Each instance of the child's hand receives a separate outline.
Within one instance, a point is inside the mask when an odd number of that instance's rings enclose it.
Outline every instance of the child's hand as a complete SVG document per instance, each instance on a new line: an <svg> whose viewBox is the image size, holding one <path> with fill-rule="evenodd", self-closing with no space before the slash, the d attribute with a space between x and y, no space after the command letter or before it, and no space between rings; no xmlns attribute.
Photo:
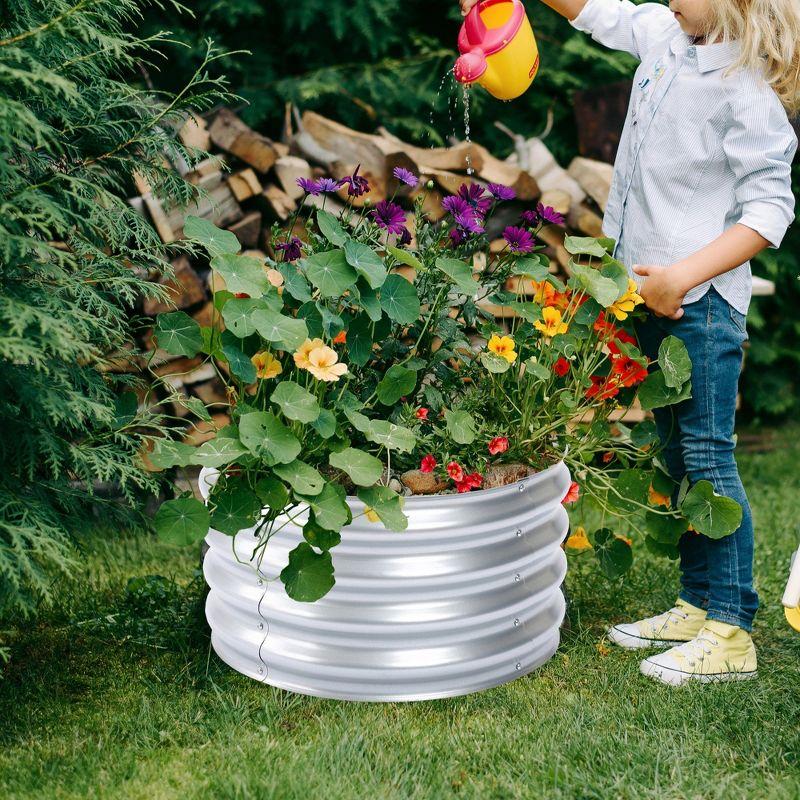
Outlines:
<svg viewBox="0 0 800 800"><path fill-rule="evenodd" d="M680 319L684 313L682 303L686 293L677 284L674 273L670 278L670 270L662 266L633 264L633 271L637 274L647 278L639 291L641 297L656 316L668 317L672 319Z"/></svg>
<svg viewBox="0 0 800 800"><path fill-rule="evenodd" d="M461 9L462 16L466 16L472 8L479 0L459 0Z"/></svg>

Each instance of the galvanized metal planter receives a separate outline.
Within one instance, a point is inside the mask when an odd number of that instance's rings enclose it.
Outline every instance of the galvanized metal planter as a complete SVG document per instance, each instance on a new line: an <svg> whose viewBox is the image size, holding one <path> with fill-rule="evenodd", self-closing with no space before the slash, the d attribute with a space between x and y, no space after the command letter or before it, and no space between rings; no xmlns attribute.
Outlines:
<svg viewBox="0 0 800 800"><path fill-rule="evenodd" d="M276 687L320 697L367 701L410 701L461 695L508 682L528 673L547 661L557 649L565 605L560 587L566 571L566 560L560 545L567 531L567 514L561 503L570 483L569 472L562 462L540 473L504 487L456 495L406 497L405 509L410 527L400 534L360 517L342 531L342 543L333 550L336 586L317 603L298 603L288 598L277 575L288 560L288 552L303 539L299 528L289 525L270 540L259 573L250 562L255 541L252 531L241 531L234 539L214 530L208 533L204 572L210 588L206 608L215 653L237 671ZM355 498L348 499L355 516L364 506ZM201 472L201 484L213 479L211 470Z"/></svg>

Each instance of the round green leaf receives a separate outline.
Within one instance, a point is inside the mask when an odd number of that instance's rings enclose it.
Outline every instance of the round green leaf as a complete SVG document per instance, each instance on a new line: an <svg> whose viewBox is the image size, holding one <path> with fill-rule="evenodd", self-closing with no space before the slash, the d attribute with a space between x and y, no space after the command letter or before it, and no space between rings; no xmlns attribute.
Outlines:
<svg viewBox="0 0 800 800"><path fill-rule="evenodd" d="M329 212L322 209L318 209L316 214L317 218L317 222L321 233L329 242L335 246L341 246L348 242L349 238L334 215Z"/></svg>
<svg viewBox="0 0 800 800"><path fill-rule="evenodd" d="M252 319L253 313L258 309L264 309L264 304L259 298L234 298L227 301L222 310L222 316L228 331L232 332L237 338L245 338L255 333L256 329Z"/></svg>
<svg viewBox="0 0 800 800"><path fill-rule="evenodd" d="M184 237L196 241L203 245L211 258L221 254L234 254L240 251L241 245L235 234L229 231L220 229L208 220L196 216L188 215L185 220L183 229Z"/></svg>
<svg viewBox="0 0 800 800"><path fill-rule="evenodd" d="M280 574L280 578L284 585L287 595L295 601L304 602L313 602L324 596L334 586L334 571L330 552L316 553L308 542L301 542L296 548L289 553L289 563Z"/></svg>
<svg viewBox="0 0 800 800"><path fill-rule="evenodd" d="M387 271L380 256L367 245L355 240L349 240L344 247L344 251L347 262L361 275L365 278L372 288L376 289L383 284L387 276Z"/></svg>
<svg viewBox="0 0 800 800"><path fill-rule="evenodd" d="M367 439L386 448L398 450L402 452L411 452L416 444L416 438L413 432L409 429L384 420L367 420L364 433ZM350 412L346 411L348 418L357 429L361 430L353 420L353 416L358 412Z"/></svg>
<svg viewBox="0 0 800 800"><path fill-rule="evenodd" d="M257 309L252 313L251 320L257 331L263 338L270 342L281 345L281 349L296 350L308 337L307 326L303 320L281 314L269 309Z"/></svg>
<svg viewBox="0 0 800 800"><path fill-rule="evenodd" d="M245 293L254 298L258 298L267 291L270 285L267 278L263 263L259 258L228 253L223 253L214 257L210 263L211 267L224 279L227 290L235 293Z"/></svg>
<svg viewBox="0 0 800 800"><path fill-rule="evenodd" d="M304 462L296 459L287 464L278 464L273 467L273 471L290 485L296 493L303 495L317 495L322 491L325 481L318 471Z"/></svg>
<svg viewBox="0 0 800 800"><path fill-rule="evenodd" d="M379 459L372 455L354 448L348 447L341 451L329 454L329 462L332 466L345 472L357 486L370 486L379 480L383 471L383 464Z"/></svg>
<svg viewBox="0 0 800 800"><path fill-rule="evenodd" d="M303 528L303 535L306 541L311 545L322 551L328 551L337 545L341 542L341 535L338 531L328 530L321 527L316 521L312 512Z"/></svg>
<svg viewBox="0 0 800 800"><path fill-rule="evenodd" d="M216 468L226 465L247 454L247 450L241 443L238 438L231 435L224 435L221 431L215 438L201 444L195 451L192 462L203 466Z"/></svg>
<svg viewBox="0 0 800 800"><path fill-rule="evenodd" d="M288 428L282 424L278 418L270 412L250 412L241 417L239 423L239 433L242 444L255 456L263 456L265 452L269 454L271 463L287 463L292 461L300 454L301 444Z"/></svg>
<svg viewBox="0 0 800 800"><path fill-rule="evenodd" d="M248 487L239 482L229 481L229 485L220 491L213 494L211 499L214 504L210 522L213 528L230 536L234 536L241 530L251 528L261 510L261 501Z"/></svg>
<svg viewBox="0 0 800 800"><path fill-rule="evenodd" d="M686 494L679 508L696 531L713 539L719 539L729 535L738 529L742 520L742 506L732 498L715 493L712 483L704 479L695 483Z"/></svg>
<svg viewBox="0 0 800 800"><path fill-rule="evenodd" d="M193 544L202 539L208 533L210 517L209 512L203 503L195 498L189 496L166 501L159 507L154 519L154 527L159 537L169 543L184 546Z"/></svg>
<svg viewBox="0 0 800 800"><path fill-rule="evenodd" d="M358 489L358 498L368 507L375 511L383 524L388 530L399 531L405 530L408 525L408 519L402 510L404 498L386 486L372 486Z"/></svg>
<svg viewBox="0 0 800 800"><path fill-rule="evenodd" d="M261 502L270 509L274 511L280 511L284 509L287 504L289 499L289 495L288 491L282 482L273 476L268 476L259 480L255 487L255 491Z"/></svg>
<svg viewBox="0 0 800 800"><path fill-rule="evenodd" d="M466 411L457 411L445 410L445 417L448 432L455 442L461 444L469 444L474 441L476 434L476 423L474 417Z"/></svg>
<svg viewBox="0 0 800 800"><path fill-rule="evenodd" d="M232 374L246 384L252 384L256 379L256 369L249 356L242 348L242 342L236 335L227 330L222 332L221 340L222 344L222 353L229 365Z"/></svg>
<svg viewBox="0 0 800 800"><path fill-rule="evenodd" d="M355 365L362 366L367 363L372 353L373 344L372 323L367 314L361 313L352 319L347 329L347 340L346 344L350 362Z"/></svg>
<svg viewBox="0 0 800 800"><path fill-rule="evenodd" d="M393 246L389 245L386 249L398 262L411 267L418 271L424 268L421 261L409 251Z"/></svg>
<svg viewBox="0 0 800 800"><path fill-rule="evenodd" d="M472 268L464 262L456 259L441 257L436 260L435 267L448 276L453 281L460 291L472 297L477 292L480 287L478 283L472 276Z"/></svg>
<svg viewBox="0 0 800 800"><path fill-rule="evenodd" d="M659 347L658 362L663 373L665 385L670 388L677 389L690 379L692 366L688 351L683 341L677 337L671 335L664 338Z"/></svg>
<svg viewBox="0 0 800 800"><path fill-rule="evenodd" d="M329 531L339 531L353 519L349 506L347 505L345 492L342 486L326 482L321 491L316 495L310 497L299 495L297 497L307 502L318 526Z"/></svg>
<svg viewBox="0 0 800 800"><path fill-rule="evenodd" d="M388 275L380 290L380 304L390 319L401 324L411 324L419 318L420 312L420 302L416 290L412 284L400 275L394 273Z"/></svg>
<svg viewBox="0 0 800 800"><path fill-rule="evenodd" d="M154 440L154 446L152 451L148 457L150 462L158 469L168 469L177 466L185 466L190 464L195 453L195 447L191 445L169 439L159 438Z"/></svg>
<svg viewBox="0 0 800 800"><path fill-rule="evenodd" d="M594 237L566 236L564 242L565 249L572 255L586 255L601 258L606 255L606 251L602 244Z"/></svg>
<svg viewBox="0 0 800 800"><path fill-rule="evenodd" d="M639 387L637 396L643 409L650 410L680 402L691 397L691 380L686 381L679 390L667 386L664 373L659 370L650 374Z"/></svg>
<svg viewBox="0 0 800 800"><path fill-rule="evenodd" d="M616 536L610 529L604 528L597 531L594 535L593 547L601 568L608 578L614 579L618 578L628 571L632 565L633 559L632 549L627 542Z"/></svg>
<svg viewBox="0 0 800 800"><path fill-rule="evenodd" d="M311 422L312 426L322 438L328 439L334 435L336 431L337 423L336 417L333 412L328 409L321 408L319 416Z"/></svg>
<svg viewBox="0 0 800 800"><path fill-rule="evenodd" d="M159 346L170 354L186 356L192 358L203 349L203 338L200 326L196 321L183 311L158 314L154 331Z"/></svg>
<svg viewBox="0 0 800 800"><path fill-rule="evenodd" d="M318 418L320 413L320 407L314 395L293 381L281 381L271 396L271 401L278 405L285 416L289 419L307 423L312 422Z"/></svg>
<svg viewBox="0 0 800 800"><path fill-rule="evenodd" d="M318 288L323 297L338 298L357 281L358 273L348 264L343 251L338 249L312 255L303 262L306 275L312 284Z"/></svg>
<svg viewBox="0 0 800 800"><path fill-rule="evenodd" d="M402 365L396 364L388 369L376 388L378 400L384 405L391 406L397 403L401 397L408 395L413 391L416 385L417 377L416 371L408 369Z"/></svg>
<svg viewBox="0 0 800 800"><path fill-rule="evenodd" d="M688 521L684 518L677 518L673 516L667 516L650 511L645 514L645 520L649 535L658 542L674 546L677 544L681 537L688 529Z"/></svg>

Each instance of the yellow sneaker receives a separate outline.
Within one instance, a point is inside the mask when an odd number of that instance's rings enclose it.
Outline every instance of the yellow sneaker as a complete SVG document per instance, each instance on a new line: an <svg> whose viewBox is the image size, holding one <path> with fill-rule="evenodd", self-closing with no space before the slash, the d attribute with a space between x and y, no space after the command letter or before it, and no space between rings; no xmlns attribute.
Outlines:
<svg viewBox="0 0 800 800"><path fill-rule="evenodd" d="M632 623L614 625L607 634L610 641L626 649L642 649L652 647L671 647L692 640L701 630L705 622L706 614L705 610L696 607L679 598L673 608L661 614Z"/></svg>
<svg viewBox="0 0 800 800"><path fill-rule="evenodd" d="M689 642L675 647L663 653L652 656L641 662L640 669L643 674L675 686L681 685L689 681L710 682L753 679L757 676L757 660L755 648L749 633L736 626L714 620L707 620L699 634Z"/></svg>

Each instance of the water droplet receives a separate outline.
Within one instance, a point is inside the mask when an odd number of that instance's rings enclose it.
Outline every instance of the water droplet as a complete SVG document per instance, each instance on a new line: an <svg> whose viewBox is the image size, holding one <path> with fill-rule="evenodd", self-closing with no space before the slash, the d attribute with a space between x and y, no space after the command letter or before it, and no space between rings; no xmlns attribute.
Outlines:
<svg viewBox="0 0 800 800"><path fill-rule="evenodd" d="M465 142L471 145L470 130L470 102L469 85L463 84L462 92L464 111ZM474 170L472 166L470 150L468 148L465 159L467 175L474 175Z"/></svg>

